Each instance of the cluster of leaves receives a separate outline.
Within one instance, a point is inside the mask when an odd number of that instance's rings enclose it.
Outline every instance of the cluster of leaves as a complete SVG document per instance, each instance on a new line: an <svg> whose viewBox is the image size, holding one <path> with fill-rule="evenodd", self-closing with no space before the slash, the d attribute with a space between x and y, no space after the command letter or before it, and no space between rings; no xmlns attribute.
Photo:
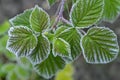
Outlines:
<svg viewBox="0 0 120 80"><path fill-rule="evenodd" d="M29 63L25 61L27 60L25 58L24 61L25 62L27 63L26 67L23 67L23 65L17 63L17 60L15 55L13 54L12 54L6 50L6 45L8 38L7 32L10 26L10 23L7 21L4 22L4 23L0 25L0 80L2 79L3 80L3 79L8 80L27 80L31 74L30 71L31 69L32 71L32 67L30 65L30 61ZM23 61L23 57L21 60Z"/></svg>
<svg viewBox="0 0 120 80"><path fill-rule="evenodd" d="M72 25L65 25L59 26L55 31L51 30L50 22L50 18L48 14L41 8L37 6L31 9L25 10L23 14L18 15L10 20L10 22L12 26L9 31L9 38L7 44L7 49L13 53L18 57L26 57L30 60L36 71L37 73L46 78L49 78L53 76L58 70L63 69L66 63L73 62L82 53L86 61L86 62L91 63L100 63L98 64L108 63L114 60L118 54L119 50L119 48L116 35L113 31L108 28L104 27L98 27L97 24L103 17L103 13L105 14L104 17L107 18L107 14L108 13L103 10L107 8L104 6L109 6L109 5L105 3L105 0L75 0L71 10L70 13L70 22ZM87 33L83 32L82 28L88 28L91 27L87 32ZM56 1L54 0L47 0L52 4ZM118 0L110 0L114 2L120 1ZM106 0L108 2L110 1ZM117 7L119 6L114 6Z"/></svg>
<svg viewBox="0 0 120 80"><path fill-rule="evenodd" d="M14 54L12 54L6 50L6 44L8 37L7 32L10 26L9 22L7 21L4 22L4 23L0 25L0 80L4 80L2 79L9 80L31 80L29 79L34 80L47 80L43 78L35 73L36 72L32 69L32 65L31 64L25 57L21 58L18 59ZM70 74L72 74L72 67L71 65L67 65L65 69L58 73L55 80L58 80L64 77L68 78L66 79L68 80L70 79L71 80L71 75L61 76L59 77L60 74L65 75L66 73ZM66 68L71 68L68 70L71 70L71 72L66 70ZM65 73L63 72L67 72Z"/></svg>
<svg viewBox="0 0 120 80"><path fill-rule="evenodd" d="M8 37L7 32L10 26L9 22L7 21L4 22L4 23L0 25L0 80L2 79L11 80L17 80L18 79L18 75L20 80L26 79L25 80L27 79L25 78L29 76L25 76L30 72L27 73L27 70L21 66L15 63L12 63L16 61L16 57L12 54L7 51L6 49L6 45Z"/></svg>
<svg viewBox="0 0 120 80"><path fill-rule="evenodd" d="M109 22L113 22L115 19L116 21L116 19L118 16L120 12L120 0L104 0L104 14L103 12L102 20L109 21ZM65 5L66 8L66 5L69 11L69 3L73 3L71 4L77 3L75 2L79 0L66 0L67 2ZM58 0L46 0L48 1L50 6L54 5L57 1L60 1Z"/></svg>

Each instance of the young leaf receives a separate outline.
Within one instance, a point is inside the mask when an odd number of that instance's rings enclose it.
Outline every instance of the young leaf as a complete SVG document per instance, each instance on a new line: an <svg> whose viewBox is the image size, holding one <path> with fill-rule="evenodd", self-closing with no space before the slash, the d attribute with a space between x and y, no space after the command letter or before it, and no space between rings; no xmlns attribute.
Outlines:
<svg viewBox="0 0 120 80"><path fill-rule="evenodd" d="M49 32L45 32L44 34L48 39L50 42L53 42L54 36L54 34L48 31Z"/></svg>
<svg viewBox="0 0 120 80"><path fill-rule="evenodd" d="M27 9L29 10L25 10L22 14L18 15L15 17L11 19L10 20L10 24L11 22L12 26L22 26L20 25L25 26L26 26L30 28L30 22L29 21L32 10L33 9Z"/></svg>
<svg viewBox="0 0 120 80"><path fill-rule="evenodd" d="M84 57L87 62L90 63L108 63L114 60L118 54L119 50L118 42L117 41L117 37L115 33L111 30L107 28L101 27L94 27L90 29L87 33L82 39L81 41L81 45L83 52Z"/></svg>
<svg viewBox="0 0 120 80"><path fill-rule="evenodd" d="M73 60L77 58L75 57L78 57L79 56L81 52L80 41L82 35L78 32L76 28L69 28L65 30L60 33L57 37L60 38L64 39L66 41L70 44L71 52L71 56ZM58 31L59 31L59 30L58 29ZM56 33L57 33L57 32L56 31Z"/></svg>
<svg viewBox="0 0 120 80"><path fill-rule="evenodd" d="M7 44L7 49L13 53L17 56L25 56L29 55L32 50L36 47L37 43L37 39L35 35L33 34L32 30L27 27L23 26L18 26L14 27L11 27L8 33L9 33L9 38Z"/></svg>
<svg viewBox="0 0 120 80"><path fill-rule="evenodd" d="M110 20L108 21L113 20L118 16L118 15L120 12L120 0L104 0L105 5L104 8L104 15L103 16L105 20Z"/></svg>
<svg viewBox="0 0 120 80"><path fill-rule="evenodd" d="M101 17L103 13L103 9L104 5L103 7L104 3L104 0L78 0L73 6L71 10L70 17L72 24L73 22L74 27L85 28L90 26L94 24L99 20L100 20Z"/></svg>
<svg viewBox="0 0 120 80"><path fill-rule="evenodd" d="M32 63L33 64L38 64L45 60L48 56L50 52L50 43L47 38L43 35L41 34L38 38L38 43L36 47L31 53L28 57Z"/></svg>
<svg viewBox="0 0 120 80"><path fill-rule="evenodd" d="M67 26L62 25L61 27L60 25L59 29L58 27L55 33L56 38L62 31L63 31L67 29L68 29Z"/></svg>
<svg viewBox="0 0 120 80"><path fill-rule="evenodd" d="M65 64L64 60L60 57L59 56L55 57L54 57L52 53L51 53L47 59L41 63L39 64L34 65L34 67L38 73L39 74L43 76L45 78L50 78L56 74L58 70L63 69L65 65Z"/></svg>
<svg viewBox="0 0 120 80"><path fill-rule="evenodd" d="M52 49L54 56L58 56L57 55L59 56L66 57L71 57L71 51L69 43L64 40L60 38L58 38L54 40L53 45L53 51Z"/></svg>
<svg viewBox="0 0 120 80"><path fill-rule="evenodd" d="M50 23L49 15L41 8L40 8L37 6L36 5L32 12L30 18L30 22L32 29L36 31L37 32L42 32L42 31L47 29L49 27Z"/></svg>

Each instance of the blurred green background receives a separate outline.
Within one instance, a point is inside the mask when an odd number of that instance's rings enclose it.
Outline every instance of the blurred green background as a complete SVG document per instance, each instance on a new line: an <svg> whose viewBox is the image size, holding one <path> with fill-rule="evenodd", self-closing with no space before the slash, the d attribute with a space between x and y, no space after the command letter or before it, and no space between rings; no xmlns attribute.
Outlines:
<svg viewBox="0 0 120 80"><path fill-rule="evenodd" d="M45 79L44 79L36 73L32 67L31 63L25 58L20 58L22 59L16 58L16 56L15 55L6 50L6 42L8 38L7 34L8 34L7 32L10 27L9 21L8 20L13 17L22 12L26 9L34 7L35 4L37 4L41 7L45 9L51 16L51 18L53 18L55 13L56 12L58 7L59 1L49 9L49 7L47 4L46 0L0 0L0 80L47 80ZM72 64L70 64L66 65L65 69L59 72L54 78L50 79L51 80L55 79L56 80L120 80L120 57L119 57L114 61L112 63L100 65L90 64L86 63L82 55ZM120 41L120 17L119 17L114 21L116 22L110 23L111 22L102 21L101 27L102 25L106 26L114 30L115 32L118 36L118 41ZM64 15L67 19L68 17L67 13L69 13L69 10L68 10L71 5L70 3L69 5L65 7L68 8L64 11Z"/></svg>

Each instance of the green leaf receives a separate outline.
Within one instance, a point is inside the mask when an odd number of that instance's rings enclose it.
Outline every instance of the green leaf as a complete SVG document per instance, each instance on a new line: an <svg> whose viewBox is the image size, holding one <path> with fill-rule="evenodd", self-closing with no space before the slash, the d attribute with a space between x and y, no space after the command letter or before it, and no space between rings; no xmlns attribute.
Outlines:
<svg viewBox="0 0 120 80"><path fill-rule="evenodd" d="M34 65L35 70L36 68L37 73L44 77L45 78L49 79L50 78L55 75L58 71L59 70L63 69L65 65L65 64L64 60L60 57L59 56L55 57L54 57L52 53L51 53L47 59L41 63L39 64Z"/></svg>
<svg viewBox="0 0 120 80"><path fill-rule="evenodd" d="M14 70L16 65L12 63L7 63L9 64L4 64L1 68L2 71L6 73L8 73Z"/></svg>
<svg viewBox="0 0 120 80"><path fill-rule="evenodd" d="M30 61L28 61L30 60L26 58L28 57L20 57L22 58L17 58L17 60L20 64L20 65L24 67L25 69L30 70L32 69L32 65Z"/></svg>
<svg viewBox="0 0 120 80"><path fill-rule="evenodd" d="M58 0L47 0L49 5L50 6L51 6Z"/></svg>
<svg viewBox="0 0 120 80"><path fill-rule="evenodd" d="M18 26L14 27L11 27L8 33L9 33L9 38L7 44L7 49L13 53L17 56L26 56L30 54L32 50L36 47L37 43L37 39L35 35L33 34L32 30L27 27L23 26Z"/></svg>
<svg viewBox="0 0 120 80"><path fill-rule="evenodd" d="M17 59L17 57L13 54L11 53L7 50L6 49L5 56L11 61L16 61Z"/></svg>
<svg viewBox="0 0 120 80"><path fill-rule="evenodd" d="M4 22L4 23L0 25L0 35L2 35L6 33L10 26L9 22L7 21Z"/></svg>
<svg viewBox="0 0 120 80"><path fill-rule="evenodd" d="M63 25L58 28L57 29L55 33L56 38L62 31L63 31L67 29L68 29L68 27Z"/></svg>
<svg viewBox="0 0 120 80"><path fill-rule="evenodd" d="M103 27L95 27L91 28L83 38L82 37L81 44L82 48L84 57L87 62L90 63L108 63L114 60L118 54L119 50L118 42L117 41L117 37L115 33L111 30L107 28Z"/></svg>
<svg viewBox="0 0 120 80"><path fill-rule="evenodd" d="M61 32L58 36L58 38L62 38L63 39L70 44L71 52L71 56L73 60L77 58L81 53L80 40L82 35L81 34L76 28L69 28ZM56 31L56 33L57 33L57 32Z"/></svg>
<svg viewBox="0 0 120 80"><path fill-rule="evenodd" d="M120 0L104 0L105 5L104 8L104 13L103 18L106 20L111 21L115 20L118 15L120 12Z"/></svg>
<svg viewBox="0 0 120 80"><path fill-rule="evenodd" d="M38 38L38 43L36 47L31 53L28 57L29 59L32 63L33 64L37 64L42 62L43 61L49 56L50 52L50 43L48 39L43 35L41 34Z"/></svg>
<svg viewBox="0 0 120 80"><path fill-rule="evenodd" d="M0 39L0 52L5 53L7 52L6 47L6 45L8 38L7 34L5 35L1 38Z"/></svg>
<svg viewBox="0 0 120 80"><path fill-rule="evenodd" d="M11 19L10 20L10 24L11 22L12 26L19 26L23 25L21 26L26 26L30 28L30 22L29 21L31 13L33 9L30 9L26 10L22 13L18 15Z"/></svg>
<svg viewBox="0 0 120 80"><path fill-rule="evenodd" d="M29 78L30 74L28 70L23 67L19 65L20 66L17 66L15 70L18 77L22 79L23 80L27 80Z"/></svg>
<svg viewBox="0 0 120 80"><path fill-rule="evenodd" d="M7 80L20 80L20 77L19 79L15 71L10 71L12 72L8 73L7 78Z"/></svg>
<svg viewBox="0 0 120 80"><path fill-rule="evenodd" d="M39 6L35 6L35 8L34 8L30 17L30 22L32 29L36 31L37 32L42 32L42 31L47 29L48 28L50 24L50 20L49 16L43 9L38 7Z"/></svg>
<svg viewBox="0 0 120 80"><path fill-rule="evenodd" d="M6 75L6 74L2 69L3 65L0 61L0 77L5 77ZM1 59L1 61L2 61L2 60Z"/></svg>
<svg viewBox="0 0 120 80"><path fill-rule="evenodd" d="M50 32L45 32L44 34L48 39L50 42L53 42L54 36L54 34Z"/></svg>
<svg viewBox="0 0 120 80"><path fill-rule="evenodd" d="M74 27L85 28L90 26L94 24L99 21L103 13L103 8L104 8L103 4L104 6L104 0L80 0L76 2L73 6L71 10L70 16L71 22L72 22Z"/></svg>
<svg viewBox="0 0 120 80"><path fill-rule="evenodd" d="M53 51L52 49L54 56L70 57L71 57L71 51L69 43L64 40L60 38L58 38L54 40L53 45Z"/></svg>

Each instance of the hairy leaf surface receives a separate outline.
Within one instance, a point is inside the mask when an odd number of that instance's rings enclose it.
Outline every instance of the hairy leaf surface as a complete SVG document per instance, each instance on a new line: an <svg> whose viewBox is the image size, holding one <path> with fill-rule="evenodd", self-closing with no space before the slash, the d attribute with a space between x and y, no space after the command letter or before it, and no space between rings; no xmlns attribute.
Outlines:
<svg viewBox="0 0 120 80"><path fill-rule="evenodd" d="M81 47L82 46L83 53L85 60L89 63L106 63L110 62L114 60L118 54L119 50L119 48L116 35L113 31L107 28L101 27L94 27L90 29L84 37L83 36L81 43L82 41L81 45L82 43Z"/></svg>
<svg viewBox="0 0 120 80"><path fill-rule="evenodd" d="M30 27L30 22L29 21L32 10L33 9L29 9L27 10L26 10L22 13L18 15L11 19L10 18L10 23L14 26L22 26L20 25Z"/></svg>
<svg viewBox="0 0 120 80"><path fill-rule="evenodd" d="M64 60L60 57L58 56L54 57L52 53L51 53L47 59L46 60L39 64L34 65L35 68L37 72L41 75L46 78L50 78L56 74L58 70L60 70L64 68L65 64Z"/></svg>
<svg viewBox="0 0 120 80"><path fill-rule="evenodd" d="M120 12L120 0L104 0L105 4L104 9L104 15L103 16L105 20L111 21L115 20L118 15Z"/></svg>
<svg viewBox="0 0 120 80"><path fill-rule="evenodd" d="M56 37L63 31L67 29L68 29L68 27L63 25L61 26L60 27L56 29L55 35Z"/></svg>
<svg viewBox="0 0 120 80"><path fill-rule="evenodd" d="M37 43L37 39L35 35L33 34L32 30L27 27L21 26L17 26L15 27L11 27L8 33L9 33L9 39L7 43L7 49L13 53L17 56L25 56L29 55L32 50L36 47Z"/></svg>
<svg viewBox="0 0 120 80"><path fill-rule="evenodd" d="M83 28L88 27L94 24L99 20L100 20L101 17L103 13L103 9L104 5L103 7L104 3L104 0L78 0L73 6L71 10L70 17L72 24L73 22L74 27L76 27Z"/></svg>
<svg viewBox="0 0 120 80"><path fill-rule="evenodd" d="M37 32L42 32L42 31L47 29L49 27L50 23L49 15L41 8L37 6L36 5L32 12L30 18L30 23L33 30Z"/></svg>
<svg viewBox="0 0 120 80"><path fill-rule="evenodd" d="M59 56L66 57L71 57L71 51L69 43L64 40L60 38L58 38L54 40L53 45L53 51L52 49L54 56L58 56L57 55Z"/></svg>
<svg viewBox="0 0 120 80"><path fill-rule="evenodd" d="M38 43L36 47L35 48L28 57L32 63L32 64L36 64L40 63L46 59L50 53L50 43L47 38L43 35L41 34L38 38Z"/></svg>
<svg viewBox="0 0 120 80"><path fill-rule="evenodd" d="M69 43L70 44L71 52L71 56L73 60L77 58L81 53L80 40L82 35L80 34L76 28L70 28L66 29L59 34L58 37L63 39Z"/></svg>

